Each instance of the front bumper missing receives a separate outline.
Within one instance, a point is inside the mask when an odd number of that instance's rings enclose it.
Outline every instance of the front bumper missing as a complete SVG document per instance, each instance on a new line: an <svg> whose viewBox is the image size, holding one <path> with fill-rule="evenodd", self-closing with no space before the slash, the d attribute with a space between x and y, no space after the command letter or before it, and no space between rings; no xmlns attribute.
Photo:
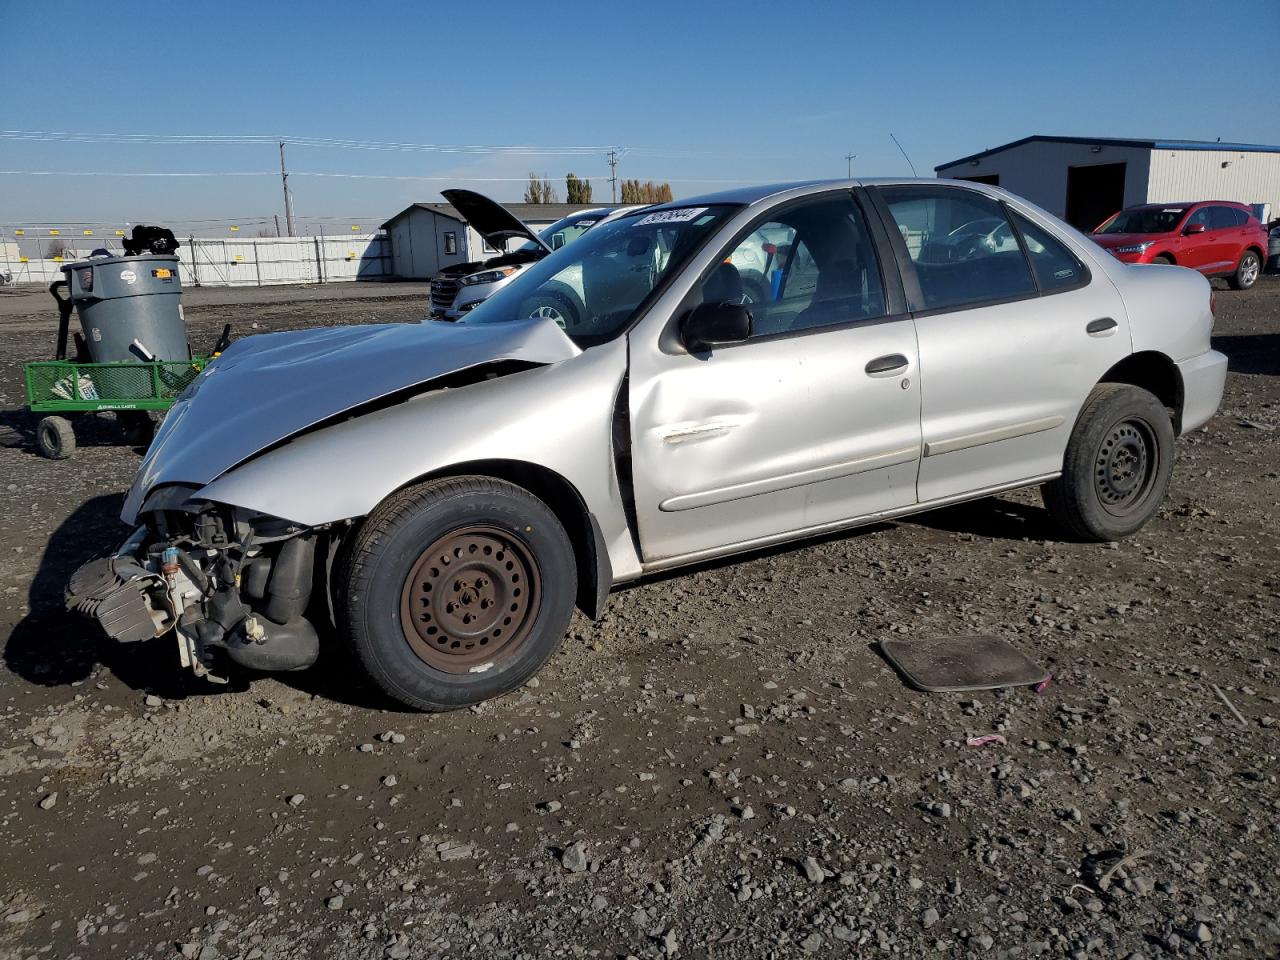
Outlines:
<svg viewBox="0 0 1280 960"><path fill-rule="evenodd" d="M165 564L161 574L148 569L139 555L147 536L147 527L139 526L113 556L96 559L81 566L71 578L66 593L67 609L96 619L108 637L119 642L141 642L175 631L181 665L214 682L225 683L225 679L212 674L203 661L196 636L184 623L188 608L201 601L201 592L175 561Z"/></svg>

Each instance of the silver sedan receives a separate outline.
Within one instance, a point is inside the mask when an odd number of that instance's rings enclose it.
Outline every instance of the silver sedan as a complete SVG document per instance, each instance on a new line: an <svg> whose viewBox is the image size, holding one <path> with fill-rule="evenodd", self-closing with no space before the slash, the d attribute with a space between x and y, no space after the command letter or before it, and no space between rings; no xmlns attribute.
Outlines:
<svg viewBox="0 0 1280 960"><path fill-rule="evenodd" d="M331 620L375 682L393 698L421 710L457 709L525 683L555 653L575 605L598 616L612 586L662 570L1029 486L1041 487L1047 508L1069 538L1104 541L1128 536L1151 520L1167 491L1177 438L1213 416L1222 395L1227 360L1210 348L1212 293L1203 276L1174 266L1125 266L1053 216L995 187L944 181L871 180L805 183L738 190L641 210L602 225L528 269L460 323L399 324L268 334L235 343L195 381L164 421L128 495L123 517L138 529L116 556L81 568L68 593L120 641L172 634L180 662L215 679L231 664L263 670L305 669L318 657L317 624ZM563 327L530 309L570 287L584 309ZM958 227L992 221L1009 243L955 243Z"/></svg>

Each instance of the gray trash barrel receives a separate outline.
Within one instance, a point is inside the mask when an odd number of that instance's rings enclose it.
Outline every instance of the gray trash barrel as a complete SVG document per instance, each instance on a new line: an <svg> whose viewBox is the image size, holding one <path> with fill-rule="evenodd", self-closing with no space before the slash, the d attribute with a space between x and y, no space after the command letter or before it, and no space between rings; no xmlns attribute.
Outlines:
<svg viewBox="0 0 1280 960"><path fill-rule="evenodd" d="M140 255L136 256L94 258L61 267L67 277L70 297L76 308L91 359L96 362L156 360L188 360L190 353L181 303L181 283L176 255Z"/></svg>

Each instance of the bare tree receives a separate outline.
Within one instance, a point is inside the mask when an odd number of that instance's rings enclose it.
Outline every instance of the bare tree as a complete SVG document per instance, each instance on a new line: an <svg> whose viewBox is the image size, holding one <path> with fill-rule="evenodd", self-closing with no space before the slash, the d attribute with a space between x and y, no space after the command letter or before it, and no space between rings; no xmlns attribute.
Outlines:
<svg viewBox="0 0 1280 960"><path fill-rule="evenodd" d="M530 173L524 196L524 203L545 204L558 202L553 184L545 176L541 177L534 173Z"/></svg>

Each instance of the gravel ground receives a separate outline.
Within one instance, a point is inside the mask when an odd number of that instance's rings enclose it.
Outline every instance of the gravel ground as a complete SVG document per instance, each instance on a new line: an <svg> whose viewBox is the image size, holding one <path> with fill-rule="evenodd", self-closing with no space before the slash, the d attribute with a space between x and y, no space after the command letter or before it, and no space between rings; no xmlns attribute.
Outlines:
<svg viewBox="0 0 1280 960"><path fill-rule="evenodd" d="M340 648L304 675L244 677L221 689L182 676L168 641L113 647L61 610L61 589L74 567L124 537L117 514L139 453L114 443L109 419L83 429L77 459L56 464L36 456L21 399L20 361L49 354L54 332L46 295L0 292L0 798L0 957L322 958L711 956L1271 957L1280 949L1280 607L1279 603L1280 278L1268 277L1248 294L1219 289L1217 344L1232 360L1221 414L1182 442L1166 507L1138 537L1109 547L1063 542L1047 522L1035 492L1020 493L643 582L614 594L603 621L575 620L560 653L527 689L467 711L431 716L399 712L360 681ZM315 324L416 319L426 299L421 284L291 291L191 291L185 299L194 343L212 342L224 321L246 333ZM1005 636L1055 674L1049 689L946 695L909 691L872 649L888 635L981 634ZM965 738L999 732L1008 743L969 749Z"/></svg>

